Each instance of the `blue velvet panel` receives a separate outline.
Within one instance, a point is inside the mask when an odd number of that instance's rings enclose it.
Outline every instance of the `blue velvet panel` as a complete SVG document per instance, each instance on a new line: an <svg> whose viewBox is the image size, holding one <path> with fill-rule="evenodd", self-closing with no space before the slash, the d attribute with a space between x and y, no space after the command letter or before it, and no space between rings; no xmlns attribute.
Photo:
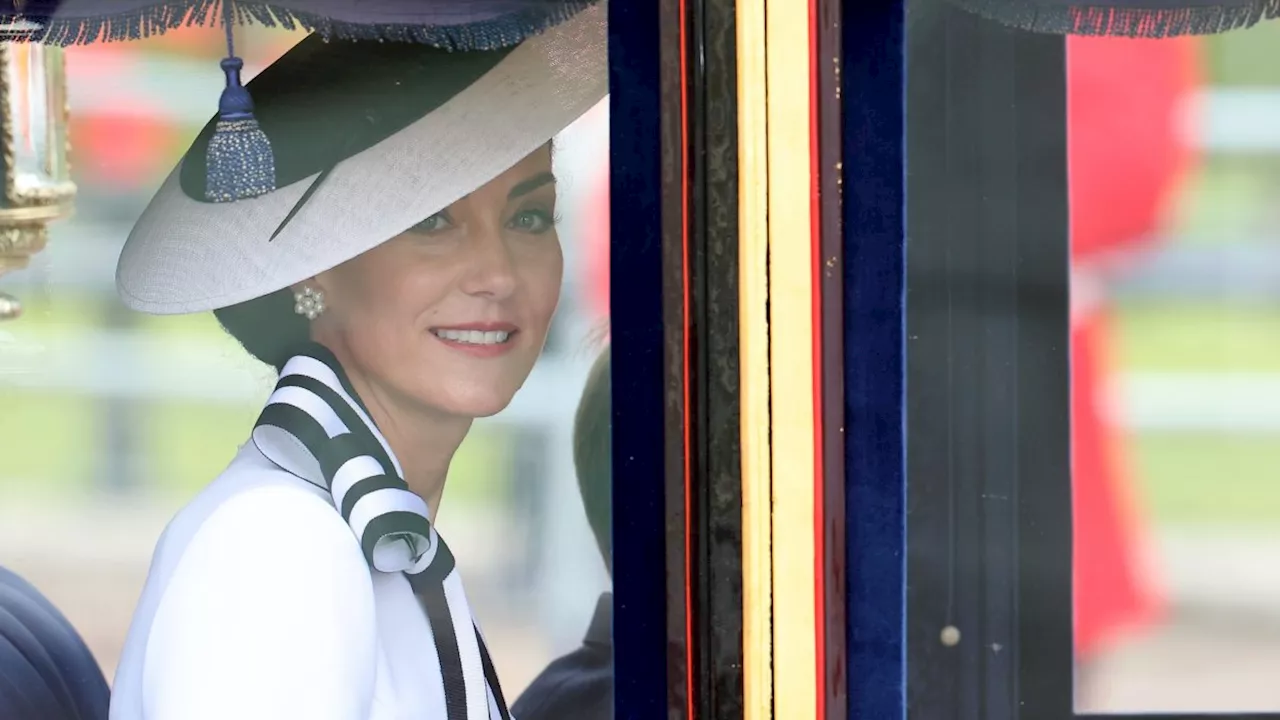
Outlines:
<svg viewBox="0 0 1280 720"><path fill-rule="evenodd" d="M616 717L620 720L661 718L666 716L664 449L664 404L661 226L654 219L661 216L659 65L659 4L645 0L615 0L609 7L611 206L611 323L613 378L613 560Z"/></svg>
<svg viewBox="0 0 1280 720"><path fill-rule="evenodd" d="M888 720L905 717L905 582L906 576L905 489L905 71L904 48L905 0L845 0L843 8L843 119L844 325L847 500L848 628L848 687L850 720Z"/></svg>

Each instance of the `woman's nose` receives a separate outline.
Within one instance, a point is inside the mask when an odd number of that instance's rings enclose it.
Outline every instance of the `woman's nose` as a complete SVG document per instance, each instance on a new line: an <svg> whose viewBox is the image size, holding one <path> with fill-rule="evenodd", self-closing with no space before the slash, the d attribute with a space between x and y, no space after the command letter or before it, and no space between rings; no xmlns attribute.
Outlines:
<svg viewBox="0 0 1280 720"><path fill-rule="evenodd" d="M504 239L501 228L482 228L471 239L471 251L467 260L468 266L462 286L463 291L469 294L489 297L500 300L510 297L516 288L515 268L510 249Z"/></svg>

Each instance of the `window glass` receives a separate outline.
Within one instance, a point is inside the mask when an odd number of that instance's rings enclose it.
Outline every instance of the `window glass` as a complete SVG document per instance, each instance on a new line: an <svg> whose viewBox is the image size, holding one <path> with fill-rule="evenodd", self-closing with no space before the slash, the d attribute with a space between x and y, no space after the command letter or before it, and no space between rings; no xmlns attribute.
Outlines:
<svg viewBox="0 0 1280 720"><path fill-rule="evenodd" d="M65 51L71 176L78 188L72 217L52 223L47 248L33 255L29 267L4 274L0 288L22 302L23 316L0 323L0 565L25 579L59 609L85 641L108 682L123 683L133 617L148 613L147 577L169 572L153 552L186 541L182 508L201 506L215 478L256 442L252 432L277 384L278 371L252 358L210 312L152 315L127 308L116 293L116 264L129 232L218 105L225 81L217 65L227 51L222 28L195 26L135 41L74 46ZM515 185L496 196L484 187L459 186L460 210L417 220L407 258L437 257L434 266L454 268L423 280L406 274L328 292L311 323L356 309L343 298L384 293L396 281L427 303L401 329L408 333L423 318L450 315L461 328L429 328L432 363L402 374L388 394L416 407L435 397L439 418L474 420L456 451L434 449L432 433L395 437L396 411L379 426L408 475L419 452L436 457L444 480L443 498L425 497L438 535L447 539L507 702L514 704L554 660L600 642L607 648L595 673L608 672L610 453L608 117L603 50L594 56L594 97L575 100L574 112L535 145L553 137L547 159L555 184ZM66 138L49 134L46 112L16 113L19 169L43 181L59 172ZM305 32L249 25L234 29L247 84L305 39ZM486 157L464 156L469 130L454 117L452 126L434 129L438 166L419 173L462 174ZM36 107L63 91L13 63L9 99ZM363 357L370 373L404 363L405 349L385 338L340 358ZM473 348L510 342L522 345L529 365L508 378L490 378L498 354ZM272 137L278 171L299 158L298 137ZM539 297L511 300L529 289L520 264L545 270ZM497 117L485 106L485 123L544 124L517 108ZM379 398L356 397L378 425ZM417 400L413 388L434 376L443 382ZM309 202L323 203L340 191L321 185ZM255 97L264 129L271 99ZM449 131L462 138L463 150L441 144ZM496 237L488 254L475 250L483 237ZM306 233L274 243L309 243ZM413 693L392 700L416 708ZM383 388L377 378L350 387ZM249 263L242 272L252 275L267 266ZM228 274L211 259L209 275ZM278 542L307 542L307 537L277 537ZM555 690L554 676L536 692ZM501 139L511 148L527 139Z"/></svg>
<svg viewBox="0 0 1280 720"><path fill-rule="evenodd" d="M1067 40L1072 218L1072 389L1077 711L1116 713L1280 711L1280 696L1272 677L1280 661L1276 632L1280 599L1280 573L1274 560L1280 537L1275 403L1280 356L1276 272L1277 217L1272 199L1280 182L1280 75L1273 60L1280 26L1265 22L1253 28L1204 38L1145 40L1071 38Z"/></svg>

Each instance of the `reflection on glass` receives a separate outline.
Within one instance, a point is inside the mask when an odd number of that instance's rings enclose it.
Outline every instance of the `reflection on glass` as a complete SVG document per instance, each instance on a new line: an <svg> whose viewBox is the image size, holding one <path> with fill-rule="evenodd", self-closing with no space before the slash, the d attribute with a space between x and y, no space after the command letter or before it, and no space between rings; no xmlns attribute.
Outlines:
<svg viewBox="0 0 1280 720"><path fill-rule="evenodd" d="M10 60L5 66L11 128L11 139L14 154L15 188L21 193L53 183L59 179L56 174L61 164L60 151L54 135L55 131L49 119L61 114L63 108L55 106L56 94L50 86L49 74L53 69L50 64L60 62L62 50L31 43L9 43L4 46Z"/></svg>
<svg viewBox="0 0 1280 720"><path fill-rule="evenodd" d="M1280 437L1280 294L1280 220L1273 201L1280 187L1280 79L1280 26L1265 23L1253 29L1206 38L1150 40L1072 38L1068 43L1072 242L1073 446L1076 682L1078 711L1111 713L1280 711L1280 533Z"/></svg>

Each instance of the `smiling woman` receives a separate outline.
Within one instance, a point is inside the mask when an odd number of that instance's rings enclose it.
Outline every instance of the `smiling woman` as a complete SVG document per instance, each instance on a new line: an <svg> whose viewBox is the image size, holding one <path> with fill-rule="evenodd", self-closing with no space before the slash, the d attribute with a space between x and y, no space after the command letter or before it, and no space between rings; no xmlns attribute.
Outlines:
<svg viewBox="0 0 1280 720"><path fill-rule="evenodd" d="M505 407L528 375L541 350L560 291L563 259L554 224L555 193L549 149L544 146L477 190L383 244L302 284L323 296L328 309L311 323L311 338L330 348L343 364L362 398L388 408L426 405L438 413L465 419L492 415Z"/></svg>
<svg viewBox="0 0 1280 720"><path fill-rule="evenodd" d="M559 297L564 263L558 236L551 139L605 95L604 10L597 6L511 49L448 52L414 44L305 40L251 82L257 125L273 144L277 190L231 201L209 190L206 158L217 155L225 116L209 124L135 225L117 266L117 288L128 307L157 314L214 311L227 330L280 377L251 434L228 468L174 518L160 542L120 661L112 702L112 718L299 717L351 720L409 716L458 720L509 718L506 702L484 639L475 623L451 552L434 525L452 459L475 420L502 411L525 382L544 346Z"/></svg>
<svg viewBox="0 0 1280 720"><path fill-rule="evenodd" d="M552 143L548 143L478 190L424 219L386 243L292 287L247 302L213 310L223 327L255 357L279 370L292 348L318 334L353 331L351 313L360 311L335 298L334 293L362 299L375 305L395 293L412 293L415 289L396 286L397 279L414 281L429 293L445 292L449 285L472 280L455 276L493 265L492 252L486 260L485 234L500 235L490 240L501 245L499 263L508 262L514 277L500 282L517 282L523 293L529 280L538 281L532 290L554 306L558 298L559 276L546 276L545 270L561 271L562 263L557 234L555 177L551 172ZM430 324L427 329L438 338L454 346L463 346L474 355L489 357L506 354L520 326L505 319L451 318L452 325ZM416 302L432 305L418 308L429 314L439 311L437 304L418 297ZM506 333L500 344L483 347L499 339L496 335L478 336L469 333ZM427 277L406 267L405 263L431 269ZM347 343L343 337L328 337L321 342ZM313 332L311 321L323 314L325 318ZM482 255L479 266L472 262L478 250ZM308 303L314 318L299 306ZM390 350L386 347L367 351L374 354ZM349 351L361 352L359 343ZM380 335L373 331L375 344Z"/></svg>

